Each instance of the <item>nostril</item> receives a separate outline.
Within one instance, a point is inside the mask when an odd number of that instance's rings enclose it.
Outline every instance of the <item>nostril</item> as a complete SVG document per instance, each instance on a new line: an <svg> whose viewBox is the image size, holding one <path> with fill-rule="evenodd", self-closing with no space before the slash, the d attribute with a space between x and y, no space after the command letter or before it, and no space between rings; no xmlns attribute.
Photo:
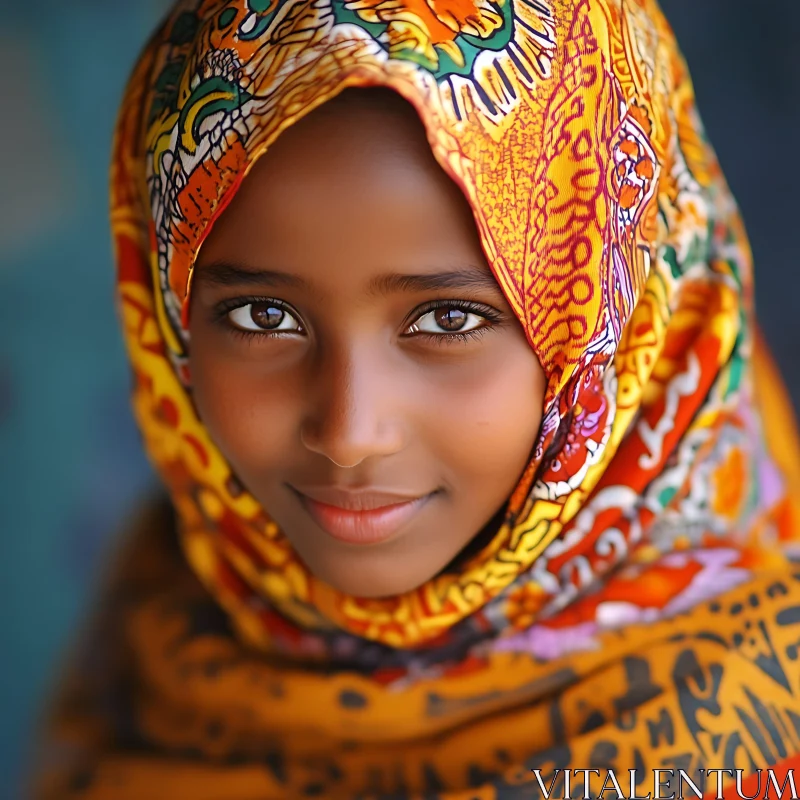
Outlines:
<svg viewBox="0 0 800 800"><path fill-rule="evenodd" d="M300 440L303 447L310 451L323 456L337 466L344 468L351 468L358 465L367 456L354 453L348 453L347 439L349 434L342 426L307 424L300 428Z"/></svg>
<svg viewBox="0 0 800 800"><path fill-rule="evenodd" d="M396 426L392 425L370 423L363 418L360 425L333 424L319 427L307 425L300 428L300 442L307 450L323 456L337 466L344 468L354 468L370 457L390 455L402 449L402 439Z"/></svg>

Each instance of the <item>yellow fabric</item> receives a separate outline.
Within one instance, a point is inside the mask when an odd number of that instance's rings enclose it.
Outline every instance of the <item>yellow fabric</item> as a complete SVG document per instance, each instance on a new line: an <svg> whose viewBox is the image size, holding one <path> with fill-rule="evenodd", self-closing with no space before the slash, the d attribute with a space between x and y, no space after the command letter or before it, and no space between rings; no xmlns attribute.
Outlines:
<svg viewBox="0 0 800 800"><path fill-rule="evenodd" d="M73 681L56 707L47 749L38 769L36 798L175 798L249 800L314 796L330 798L540 798L532 768L549 785L554 769L602 769L592 780L595 794L608 768L616 769L622 780L629 769L639 768L637 795L653 792L652 768L684 769L702 786L701 769L764 767L800 751L800 705L797 682L800 641L800 569L765 568L755 580L675 618L602 635L591 650L541 664L523 653L497 653L489 669L472 663L446 677L428 676L409 690L387 691L374 681L343 671L328 677L291 675L241 646L169 541L169 513L161 511L138 522L136 539L120 559L122 575L98 605L105 619L84 647L86 657L73 665ZM339 700L344 692L364 694L366 706L343 709ZM134 707L138 732L120 723ZM157 751L142 747L141 734L159 745ZM551 796L563 797L563 772Z"/></svg>
<svg viewBox="0 0 800 800"><path fill-rule="evenodd" d="M135 379L134 408L149 453L169 490L178 521L157 518L138 534L140 561L158 563L112 590L108 679L91 688L77 676L56 712L50 742L72 742L75 749L49 752L39 791L41 797L343 798L496 800L539 796L534 769L635 769L646 795L654 768L716 769L764 767L800 751L800 584L790 558L798 536L796 499L800 448L779 377L754 332L750 254L741 221L698 118L686 68L655 0L286 0L195 0L178 4L144 51L129 85L118 122L112 176L112 220L117 253L119 306ZM193 410L185 328L192 264L204 237L256 160L289 125L348 86L387 85L418 111L436 159L468 198L491 270L527 333L548 379L544 421L530 466L509 499L503 525L480 553L407 594L375 600L346 596L312 576L268 514L237 480ZM191 568L165 547L174 534Z"/></svg>

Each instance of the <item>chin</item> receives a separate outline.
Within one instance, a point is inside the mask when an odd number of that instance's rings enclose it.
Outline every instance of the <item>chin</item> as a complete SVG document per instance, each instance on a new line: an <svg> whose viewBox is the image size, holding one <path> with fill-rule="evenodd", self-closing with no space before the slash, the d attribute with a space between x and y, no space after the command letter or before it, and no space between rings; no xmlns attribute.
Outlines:
<svg viewBox="0 0 800 800"><path fill-rule="evenodd" d="M357 597L379 599L393 596L414 590L426 582L431 576L426 574L418 576L399 575L396 562L382 567L378 565L368 566L351 563L333 566L329 564L323 569L310 568L314 575L342 593Z"/></svg>

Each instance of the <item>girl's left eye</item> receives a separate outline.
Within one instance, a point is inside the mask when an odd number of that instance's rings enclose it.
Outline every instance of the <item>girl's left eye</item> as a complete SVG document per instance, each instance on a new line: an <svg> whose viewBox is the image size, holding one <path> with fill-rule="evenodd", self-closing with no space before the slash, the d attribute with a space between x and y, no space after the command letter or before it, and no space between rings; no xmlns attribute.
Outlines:
<svg viewBox="0 0 800 800"><path fill-rule="evenodd" d="M484 327L489 324L486 313L477 313L463 307L452 305L443 305L426 312L417 318L408 328L409 333L435 334L444 335L449 334L453 335L466 334Z"/></svg>
<svg viewBox="0 0 800 800"><path fill-rule="evenodd" d="M253 332L302 331L298 319L285 308L273 302L264 301L262 302L252 302L230 310L227 314L229 321L237 328L243 331Z"/></svg>

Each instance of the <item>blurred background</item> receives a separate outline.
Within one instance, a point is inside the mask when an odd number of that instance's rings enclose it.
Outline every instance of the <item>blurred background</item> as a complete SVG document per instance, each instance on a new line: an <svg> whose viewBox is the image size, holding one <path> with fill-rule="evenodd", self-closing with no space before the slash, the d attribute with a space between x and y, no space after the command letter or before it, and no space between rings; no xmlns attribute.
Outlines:
<svg viewBox="0 0 800 800"><path fill-rule="evenodd" d="M140 47L169 4L168 0L39 0L25 3L0 0L0 343L0 448L2 468L0 499L0 800L20 798L19 777L28 753L31 730L43 696L57 671L58 659L86 607L87 594L119 528L153 478L142 453L127 405L128 378L112 300L112 265L107 216L107 166L113 122L124 81ZM797 409L800 403L800 264L797 253L800 174L800 0L661 0L691 66L703 118L744 215L756 257L759 311L765 332L789 385Z"/></svg>

